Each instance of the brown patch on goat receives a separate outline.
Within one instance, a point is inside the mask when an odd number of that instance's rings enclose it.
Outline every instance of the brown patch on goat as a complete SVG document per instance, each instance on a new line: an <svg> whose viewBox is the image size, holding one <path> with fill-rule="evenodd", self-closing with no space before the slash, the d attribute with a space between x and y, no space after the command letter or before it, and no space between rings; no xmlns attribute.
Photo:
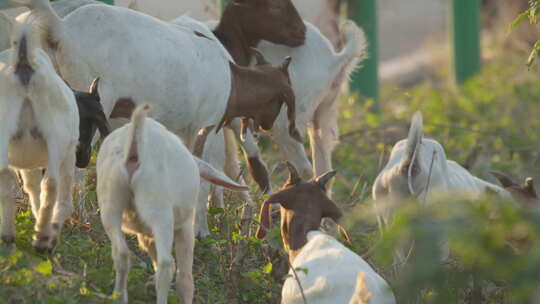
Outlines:
<svg viewBox="0 0 540 304"><path fill-rule="evenodd" d="M231 0L225 8L219 23L214 32L216 36L233 57L236 63L242 66L248 66L252 55L250 49L258 44L262 40L267 40L277 44L282 44L292 47L297 47L305 43L306 27L298 12L290 0Z"/></svg>
<svg viewBox="0 0 540 304"><path fill-rule="evenodd" d="M291 59L288 56L280 67L274 67L266 62L259 52L261 60L252 68L241 67L233 63L230 63L232 79L231 91L226 110L224 115L216 130L217 133L222 126L229 124L235 118L242 118L243 129L245 130L246 120L251 118L256 129L271 130L284 102L287 106L287 114L289 121L289 134L295 139L302 142L301 136L295 125L295 96L290 81L288 71L288 67Z"/></svg>
<svg viewBox="0 0 540 304"><path fill-rule="evenodd" d="M508 191L516 201L523 202L527 204L536 204L540 203L540 199L535 191L533 179L529 177L521 184L516 183L506 175L501 172L489 172L498 179L504 189Z"/></svg>
<svg viewBox="0 0 540 304"><path fill-rule="evenodd" d="M112 118L131 118L132 113L135 109L136 105L132 98L126 97L122 98L120 98L117 100L109 117Z"/></svg>
<svg viewBox="0 0 540 304"><path fill-rule="evenodd" d="M288 163L289 172L290 172L289 178L281 190L273 194L263 203L260 213L260 226L257 232L257 236L260 240L266 236L266 230L271 227L270 205L276 203L280 203L281 223L281 235L286 249L292 262L302 248L307 242L307 232L319 229L322 218L327 217L332 218L336 223L341 219L342 213L338 207L326 194L326 186L336 172L331 171L309 181L303 181L292 164Z"/></svg>

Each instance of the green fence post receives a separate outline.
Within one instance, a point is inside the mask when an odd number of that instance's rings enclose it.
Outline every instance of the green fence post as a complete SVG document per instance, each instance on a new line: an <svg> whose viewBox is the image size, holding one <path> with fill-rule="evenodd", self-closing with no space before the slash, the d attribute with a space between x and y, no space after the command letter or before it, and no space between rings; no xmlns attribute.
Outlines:
<svg viewBox="0 0 540 304"><path fill-rule="evenodd" d="M230 0L216 0L219 2L221 10L220 11L222 12L229 1Z"/></svg>
<svg viewBox="0 0 540 304"><path fill-rule="evenodd" d="M378 110L379 89L378 68L378 53L377 32L378 28L377 23L377 0L349 0L347 9L349 17L355 21L365 32L368 42L368 58L362 64L363 67L352 75L352 80L350 85L351 91L356 91L365 97L374 99L375 103L375 110Z"/></svg>
<svg viewBox="0 0 540 304"><path fill-rule="evenodd" d="M452 0L452 15L451 22L453 50L453 71L456 84L461 84L478 73L481 65L480 52L480 0Z"/></svg>

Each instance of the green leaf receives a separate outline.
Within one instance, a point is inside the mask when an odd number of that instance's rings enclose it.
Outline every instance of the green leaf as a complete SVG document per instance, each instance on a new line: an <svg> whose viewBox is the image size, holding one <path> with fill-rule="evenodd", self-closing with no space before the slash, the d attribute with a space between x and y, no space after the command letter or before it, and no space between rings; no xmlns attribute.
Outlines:
<svg viewBox="0 0 540 304"><path fill-rule="evenodd" d="M34 270L44 275L51 275L52 273L52 264L49 262L51 261L45 261L39 264L34 267Z"/></svg>
<svg viewBox="0 0 540 304"><path fill-rule="evenodd" d="M527 10L519 15L509 26L509 30L511 31L512 30L519 24L529 16L529 11Z"/></svg>
<svg viewBox="0 0 540 304"><path fill-rule="evenodd" d="M224 213L224 209L222 208L213 208L213 207L208 209L208 214L213 215L221 214Z"/></svg>
<svg viewBox="0 0 540 304"><path fill-rule="evenodd" d="M268 263L264 268L264 270L263 270L265 274L270 274L273 268L273 267L272 263Z"/></svg>

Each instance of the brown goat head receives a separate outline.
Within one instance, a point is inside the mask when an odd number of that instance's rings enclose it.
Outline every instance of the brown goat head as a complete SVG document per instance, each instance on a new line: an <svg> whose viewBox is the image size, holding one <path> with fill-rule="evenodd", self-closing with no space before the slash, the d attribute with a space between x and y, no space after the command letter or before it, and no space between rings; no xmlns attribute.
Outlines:
<svg viewBox="0 0 540 304"><path fill-rule="evenodd" d="M78 168L86 168L90 160L91 152L91 145L96 129L99 131L102 138L106 137L110 132L110 128L106 116L103 111L98 90L99 82L99 78L96 78L92 83L88 92L73 91L75 96L78 109L80 122L79 127L79 142L76 153L76 164Z"/></svg>
<svg viewBox="0 0 540 304"><path fill-rule="evenodd" d="M223 14L225 19L230 15L236 19L242 25L243 31L251 37L256 37L260 40L267 40L277 44L283 44L292 47L296 47L301 45L305 42L306 27L300 15L291 0L231 0L227 6Z"/></svg>
<svg viewBox="0 0 540 304"><path fill-rule="evenodd" d="M252 53L249 48L257 46L260 40L266 40L278 44L282 44L291 47L297 47L305 43L306 27L298 12L290 0L230 0L222 15L220 22L214 31L215 35L226 48L232 56L237 64L244 66L249 65Z"/></svg>
<svg viewBox="0 0 540 304"><path fill-rule="evenodd" d="M271 226L270 205L275 203L279 203L281 207L281 235L292 262L301 249L307 242L307 234L309 231L318 230L323 217L328 217L333 219L336 223L342 217L342 213L336 204L326 196L326 187L328 183L336 173L336 171L330 171L318 177L306 182L301 179L297 171L291 163L287 163L289 171L289 178L280 191L273 194L263 203L260 212L260 226L257 232L257 238L261 239L265 237L267 229Z"/></svg>
<svg viewBox="0 0 540 304"><path fill-rule="evenodd" d="M540 199L537 194L534 187L533 179L530 177L526 178L522 184L517 184L505 174L498 172L492 171L491 174L498 179L504 189L508 191L516 201L522 202L530 204L536 203L540 203Z"/></svg>
<svg viewBox="0 0 540 304"><path fill-rule="evenodd" d="M253 120L254 129L271 130L284 102L287 106L287 114L289 121L289 135L298 141L303 142L299 132L296 128L295 119L296 115L295 111L295 96L291 84L288 72L288 67L291 61L290 57L285 58L281 66L275 67L268 63L260 53L255 50L259 62L253 67L242 67L230 62L232 77L232 81L231 92L226 110L224 115L216 130L217 133L223 126L228 124L235 118L241 118L241 133L244 135L249 124L249 118Z"/></svg>

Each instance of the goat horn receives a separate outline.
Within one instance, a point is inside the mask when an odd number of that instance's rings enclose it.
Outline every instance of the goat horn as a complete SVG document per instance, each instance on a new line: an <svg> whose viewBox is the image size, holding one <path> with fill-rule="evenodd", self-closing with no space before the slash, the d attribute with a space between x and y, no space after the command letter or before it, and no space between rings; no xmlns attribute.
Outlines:
<svg viewBox="0 0 540 304"><path fill-rule="evenodd" d="M281 68L284 72L288 72L288 68L290 63L292 59L290 56L286 56L281 66Z"/></svg>
<svg viewBox="0 0 540 304"><path fill-rule="evenodd" d="M100 78L101 77L96 77L92 82L90 87L89 92L92 95L97 96L98 94L98 89Z"/></svg>
<svg viewBox="0 0 540 304"><path fill-rule="evenodd" d="M326 190L327 185L330 180L335 176L337 172L336 170L332 170L325 173L316 178L315 181L322 189Z"/></svg>
<svg viewBox="0 0 540 304"><path fill-rule="evenodd" d="M258 65L268 64L268 62L263 55L259 50L253 47L252 46L251 50L256 59Z"/></svg>
<svg viewBox="0 0 540 304"><path fill-rule="evenodd" d="M293 164L288 161L287 162L287 167L289 171L289 178L288 183L295 185L300 183L301 181L301 179L296 169Z"/></svg>

